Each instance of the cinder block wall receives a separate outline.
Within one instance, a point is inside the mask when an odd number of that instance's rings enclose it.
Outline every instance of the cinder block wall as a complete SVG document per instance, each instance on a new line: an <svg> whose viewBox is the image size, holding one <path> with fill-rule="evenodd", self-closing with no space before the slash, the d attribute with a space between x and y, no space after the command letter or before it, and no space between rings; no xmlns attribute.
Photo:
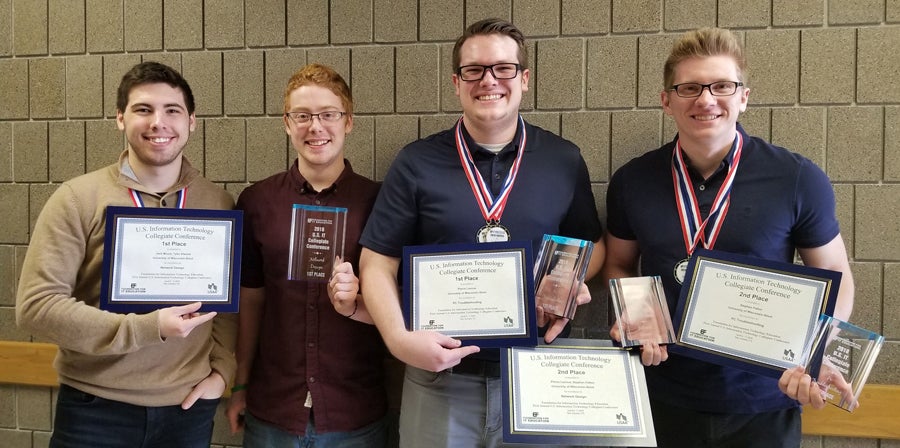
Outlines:
<svg viewBox="0 0 900 448"><path fill-rule="evenodd" d="M609 174L627 160L672 138L675 129L659 108L662 63L674 38L684 30L702 26L728 27L741 32L749 54L751 105L742 120L748 131L810 157L830 174L837 194L838 212L857 283L853 323L884 333L889 340L869 381L900 384L900 275L900 53L900 0L39 0L0 0L0 211L0 339L27 341L34 339L14 326L15 285L33 224L46 199L62 181L113 162L124 143L114 124L115 92L120 76L136 61L157 60L181 69L195 90L200 124L189 144L188 156L209 177L237 195L246 185L288 167L294 157L281 128L282 90L290 73L307 62L319 61L336 67L353 86L357 117L347 150L357 172L381 180L401 145L449 126L460 112L450 81L452 42L470 22L493 16L511 19L530 37L532 80L522 108L526 119L578 143L589 165L600 215ZM0 440L9 447L46 447L51 429L54 389L0 385ZM594 281L595 302L579 311L573 336L606 338L608 324L603 284ZM806 438L804 446L876 446L874 441L814 438ZM214 443L237 445L220 414Z"/></svg>

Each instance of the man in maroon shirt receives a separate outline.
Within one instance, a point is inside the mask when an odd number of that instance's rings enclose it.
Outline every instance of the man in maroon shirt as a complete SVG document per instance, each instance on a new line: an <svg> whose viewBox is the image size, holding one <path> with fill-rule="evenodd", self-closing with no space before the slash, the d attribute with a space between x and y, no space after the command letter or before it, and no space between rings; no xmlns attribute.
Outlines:
<svg viewBox="0 0 900 448"><path fill-rule="evenodd" d="M378 184L353 172L349 162L344 159L344 140L353 128L352 94L342 77L329 67L312 63L291 76L284 97L284 127L299 157L289 170L272 176L243 190L236 207L244 211L244 244L242 265L240 322L237 349L238 368L227 414L233 433L245 428L244 447L383 447L387 436L387 405L383 364L386 351L362 300L358 298L359 284L354 272L360 253L358 239L378 191ZM320 281L289 280L289 260L291 247L292 211L294 204L347 208L345 254L334 266L333 275Z"/></svg>

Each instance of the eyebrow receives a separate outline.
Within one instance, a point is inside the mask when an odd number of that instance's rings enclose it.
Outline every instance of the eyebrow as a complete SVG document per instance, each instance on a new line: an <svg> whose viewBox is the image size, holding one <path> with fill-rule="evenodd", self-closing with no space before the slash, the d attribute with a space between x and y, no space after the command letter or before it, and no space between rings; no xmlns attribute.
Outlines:
<svg viewBox="0 0 900 448"><path fill-rule="evenodd" d="M162 108L168 108L175 107L181 109L186 109L184 106L178 103L167 103L162 106ZM153 108L152 104L146 103L136 103L131 105L131 108L142 107L146 107Z"/></svg>

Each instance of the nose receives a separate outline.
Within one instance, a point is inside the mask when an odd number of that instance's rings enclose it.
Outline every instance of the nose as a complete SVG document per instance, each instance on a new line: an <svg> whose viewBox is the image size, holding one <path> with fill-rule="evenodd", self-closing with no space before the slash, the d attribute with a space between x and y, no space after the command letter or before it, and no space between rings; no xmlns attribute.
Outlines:
<svg viewBox="0 0 900 448"><path fill-rule="evenodd" d="M163 126L164 124L164 111L158 111L153 113L152 118L151 126L154 128L158 128Z"/></svg>
<svg viewBox="0 0 900 448"><path fill-rule="evenodd" d="M711 90L711 86L702 86L700 94L695 101L706 103L712 103L716 102L716 97L712 94Z"/></svg>
<svg viewBox="0 0 900 448"><path fill-rule="evenodd" d="M497 78L494 75L493 68L485 68L485 69L484 73L480 82L483 83L493 84L497 82Z"/></svg>
<svg viewBox="0 0 900 448"><path fill-rule="evenodd" d="M308 125L308 129L322 129L323 127L323 123L320 116L317 114L311 117Z"/></svg>

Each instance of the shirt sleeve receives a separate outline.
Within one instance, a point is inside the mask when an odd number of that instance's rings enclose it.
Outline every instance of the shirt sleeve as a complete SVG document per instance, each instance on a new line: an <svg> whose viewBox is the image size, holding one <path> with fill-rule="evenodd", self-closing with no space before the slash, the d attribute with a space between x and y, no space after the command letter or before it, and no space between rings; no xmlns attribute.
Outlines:
<svg viewBox="0 0 900 448"><path fill-rule="evenodd" d="M381 254L392 257L401 257L403 246L413 244L416 233L418 211L416 202L417 180L416 171L406 155L410 148L406 148L400 152L387 173L360 239L361 245Z"/></svg>
<svg viewBox="0 0 900 448"><path fill-rule="evenodd" d="M142 314L120 314L103 311L96 307L101 273L101 257L92 251L102 251L102 248L88 246L102 245L102 241L90 241L102 224L95 223L93 205L85 208L68 184L63 184L48 200L36 223L22 268L17 296L16 315L18 324L24 329L63 348L77 352L99 355L114 355L133 352L145 346L163 343L159 333L157 312ZM91 286L78 289L83 297L74 297L77 283ZM93 259L85 261L88 254Z"/></svg>

